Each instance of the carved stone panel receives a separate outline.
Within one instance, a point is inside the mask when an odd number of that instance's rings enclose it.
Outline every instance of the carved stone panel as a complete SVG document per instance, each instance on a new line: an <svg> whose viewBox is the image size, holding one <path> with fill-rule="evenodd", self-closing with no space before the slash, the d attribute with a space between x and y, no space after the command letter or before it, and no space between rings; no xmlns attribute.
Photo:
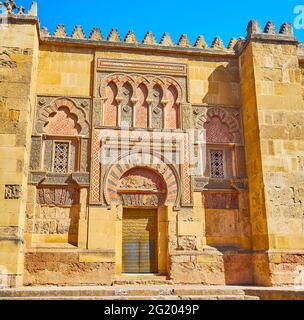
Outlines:
<svg viewBox="0 0 304 320"><path fill-rule="evenodd" d="M133 94L133 90L131 85L127 81L121 88L120 96L122 101L121 102L121 125L125 127L133 127L133 107L131 101Z"/></svg>
<svg viewBox="0 0 304 320"><path fill-rule="evenodd" d="M122 204L123 206L127 206L154 207L158 207L164 204L164 196L160 195L156 195L150 194L151 195L145 194L147 195L137 194L124 194L122 195L121 196Z"/></svg>
<svg viewBox="0 0 304 320"><path fill-rule="evenodd" d="M207 108L202 106L200 107L196 106L194 107L193 108L193 117L194 127L197 129L203 129L205 124L207 120Z"/></svg>
<svg viewBox="0 0 304 320"><path fill-rule="evenodd" d="M87 139L82 139L81 142L81 154L80 167L80 171L83 172L89 172L89 146L90 148L89 140Z"/></svg>
<svg viewBox="0 0 304 320"><path fill-rule="evenodd" d="M95 98L93 104L93 124L92 122L93 127L97 128L102 126L103 121L102 110L103 100L99 98Z"/></svg>
<svg viewBox="0 0 304 320"><path fill-rule="evenodd" d="M124 127L133 127L133 108L129 105L123 105L121 109L121 125Z"/></svg>
<svg viewBox="0 0 304 320"><path fill-rule="evenodd" d="M164 116L163 107L158 105L152 108L152 127L155 129L159 129L163 128L163 120Z"/></svg>
<svg viewBox="0 0 304 320"><path fill-rule="evenodd" d="M131 60L119 59L101 58L97 58L97 67L98 71L121 72L119 71L123 70L130 73L137 72L147 74L157 74L175 76L187 76L187 64L163 62L163 61L154 62L146 60Z"/></svg>
<svg viewBox="0 0 304 320"><path fill-rule="evenodd" d="M153 101L152 102L152 128L156 129L160 129L164 127L164 108L162 104L163 94L163 90L159 85L155 85L153 88L153 92L152 97Z"/></svg>
<svg viewBox="0 0 304 320"><path fill-rule="evenodd" d="M44 153L44 170L48 172L52 172L52 167L53 149L53 141L51 140L45 140L44 145L45 143L44 148L45 152Z"/></svg>
<svg viewBox="0 0 304 320"><path fill-rule="evenodd" d="M39 170L41 165L41 160L42 142L42 138L40 137L33 137L32 140L31 153L30 162L30 166L31 170Z"/></svg>
<svg viewBox="0 0 304 320"><path fill-rule="evenodd" d="M19 185L6 185L5 188L5 194L4 198L8 200L20 199L21 197L21 186Z"/></svg>
<svg viewBox="0 0 304 320"><path fill-rule="evenodd" d="M45 187L41 188L38 188L38 194L37 192L38 199L37 199L39 204L44 205L63 205L67 206L79 204L79 190L75 188L71 187L62 188L58 187Z"/></svg>
<svg viewBox="0 0 304 320"><path fill-rule="evenodd" d="M181 105L182 111L182 121L183 129L192 129L193 127L192 121L193 123L192 114L192 108L191 104L183 104Z"/></svg>
<svg viewBox="0 0 304 320"><path fill-rule="evenodd" d="M161 177L156 174L152 171L145 169L138 168L134 168L129 171L123 175L119 182L117 191L123 205L126 206L160 206L164 204L166 199L166 187L164 182Z"/></svg>

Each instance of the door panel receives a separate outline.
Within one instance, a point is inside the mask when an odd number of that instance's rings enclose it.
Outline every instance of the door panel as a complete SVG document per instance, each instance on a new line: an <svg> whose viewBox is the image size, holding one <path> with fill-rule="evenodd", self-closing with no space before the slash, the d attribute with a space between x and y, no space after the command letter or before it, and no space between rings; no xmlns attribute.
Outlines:
<svg viewBox="0 0 304 320"><path fill-rule="evenodd" d="M122 256L123 264L123 273L157 273L157 210L145 210L125 209L123 215L123 258Z"/></svg>

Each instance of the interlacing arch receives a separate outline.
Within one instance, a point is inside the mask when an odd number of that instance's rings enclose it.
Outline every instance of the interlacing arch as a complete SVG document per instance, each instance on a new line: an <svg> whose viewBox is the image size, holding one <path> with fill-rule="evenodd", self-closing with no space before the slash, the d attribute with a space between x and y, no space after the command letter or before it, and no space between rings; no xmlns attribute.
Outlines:
<svg viewBox="0 0 304 320"><path fill-rule="evenodd" d="M104 125L106 126L121 125L122 112L125 112L123 118L133 119L129 121L129 126L139 127L141 128L143 123L147 123L146 127L153 127L153 122L157 128L160 128L166 127L167 122L172 112L175 112L173 119L177 118L177 121L170 121L168 128L177 129L180 124L179 106L184 98L184 94L180 85L175 79L167 76L162 76L150 75L146 76L135 74L114 73L109 75L103 80L99 90L101 98L104 102ZM144 100L143 103L147 103L150 108L157 106L156 110L150 110L139 116L136 114L137 110L143 111L143 108L139 107L138 100ZM126 88L129 84L132 90L128 90L130 93L130 100L129 107L124 107L122 111L119 105L124 104L126 93ZM164 109L165 114L165 110L168 106L168 118L160 114L162 106ZM110 93L108 89L114 83L117 89L117 93L114 92ZM143 91L138 89L143 87L147 89L147 97L142 99ZM111 104L111 100L116 100L119 104L116 106ZM154 114L158 118L155 120L152 119ZM140 119L140 126L135 122ZM161 90L154 90L159 87ZM169 103L174 104L173 108ZM147 117L146 121L142 118ZM169 112L170 108L174 110ZM175 99L171 99L173 95ZM161 101L159 101L159 97L161 97ZM133 116L130 115L133 111ZM136 106L135 110L132 109Z"/></svg>

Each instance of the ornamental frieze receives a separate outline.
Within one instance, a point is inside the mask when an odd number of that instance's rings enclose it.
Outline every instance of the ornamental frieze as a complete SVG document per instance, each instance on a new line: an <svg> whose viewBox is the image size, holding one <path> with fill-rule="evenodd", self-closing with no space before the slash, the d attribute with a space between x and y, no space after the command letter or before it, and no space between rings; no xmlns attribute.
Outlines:
<svg viewBox="0 0 304 320"><path fill-rule="evenodd" d="M140 60L134 60L136 61L121 59L117 59L97 58L97 70L100 71L119 72L122 70L129 73L138 72L146 74L152 74L178 76L187 76L187 64L177 63L160 62L156 62Z"/></svg>
<svg viewBox="0 0 304 320"><path fill-rule="evenodd" d="M68 187L70 188L48 187L44 187L42 188L38 188L37 198L37 202L42 205L62 205L67 206L79 204L79 190L74 188Z"/></svg>

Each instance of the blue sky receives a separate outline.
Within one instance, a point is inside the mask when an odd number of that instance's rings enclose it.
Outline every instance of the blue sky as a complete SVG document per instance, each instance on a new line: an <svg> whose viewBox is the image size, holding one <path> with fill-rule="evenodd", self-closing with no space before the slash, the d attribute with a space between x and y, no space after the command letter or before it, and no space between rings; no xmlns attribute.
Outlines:
<svg viewBox="0 0 304 320"><path fill-rule="evenodd" d="M159 0L148 1L140 0L90 0L86 1L68 0L38 0L38 12L41 24L53 32L57 24L62 23L66 25L67 30L70 34L75 24L82 24L87 35L95 25L100 27L104 36L107 36L112 27L117 27L123 39L128 30L134 30L138 39L142 40L147 31L153 31L159 41L164 32L169 32L175 42L182 34L186 33L193 44L198 35L202 34L210 46L214 37L219 35L227 45L231 37L245 36L248 20L257 19L263 28L268 20L274 21L278 29L284 21L293 22L295 16L293 12L296 5L304 5L304 0L288 1L276 0L234 1L220 0L216 1L192 0L185 1ZM26 8L30 7L31 0L16 0L17 4L22 5ZM299 40L304 41L304 30L294 30Z"/></svg>

